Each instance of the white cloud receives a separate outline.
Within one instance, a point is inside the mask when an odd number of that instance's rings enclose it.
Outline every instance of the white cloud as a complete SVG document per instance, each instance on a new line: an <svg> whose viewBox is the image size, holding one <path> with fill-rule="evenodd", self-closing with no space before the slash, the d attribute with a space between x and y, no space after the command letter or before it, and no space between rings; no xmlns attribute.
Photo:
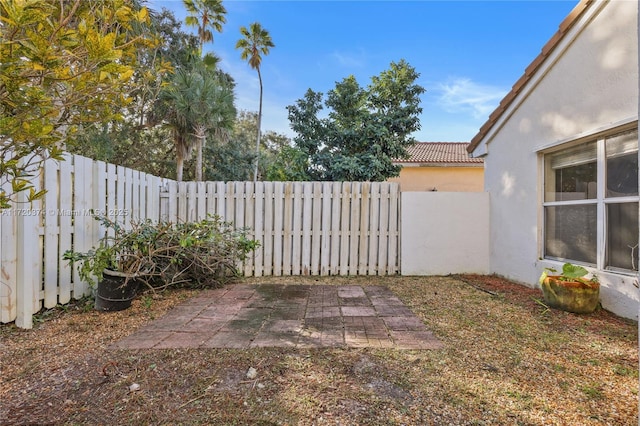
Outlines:
<svg viewBox="0 0 640 426"><path fill-rule="evenodd" d="M493 86L478 84L467 78L457 78L444 83L437 84L436 90L438 97L438 104L446 111L452 113L470 113L476 119L487 117L496 107L500 101L506 94L507 90Z"/></svg>

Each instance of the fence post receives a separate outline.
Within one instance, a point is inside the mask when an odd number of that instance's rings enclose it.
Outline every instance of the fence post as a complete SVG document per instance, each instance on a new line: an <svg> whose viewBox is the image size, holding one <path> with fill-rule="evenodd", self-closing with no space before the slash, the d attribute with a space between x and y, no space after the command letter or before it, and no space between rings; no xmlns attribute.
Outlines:
<svg viewBox="0 0 640 426"><path fill-rule="evenodd" d="M153 182L150 206L153 206L152 211L158 212L151 218L155 221L168 221L169 215L169 210L168 205L169 201L168 184L164 179L153 177Z"/></svg>
<svg viewBox="0 0 640 426"><path fill-rule="evenodd" d="M17 300L17 316L15 322L16 326L20 328L30 329L33 327L34 297L38 288L36 281L40 279L37 272L39 270L38 263L39 247L38 216L39 212L28 208L31 206L27 201L26 190L17 194L19 202L16 204L19 206L24 206L24 208L16 209L17 231L17 292L16 296Z"/></svg>

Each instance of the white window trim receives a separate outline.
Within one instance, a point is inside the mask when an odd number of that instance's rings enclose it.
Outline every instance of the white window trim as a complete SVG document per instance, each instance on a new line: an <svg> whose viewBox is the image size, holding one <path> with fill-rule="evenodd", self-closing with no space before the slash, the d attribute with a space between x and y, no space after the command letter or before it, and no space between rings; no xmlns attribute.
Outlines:
<svg viewBox="0 0 640 426"><path fill-rule="evenodd" d="M640 206L640 191L638 196L613 197L605 198L604 183L606 179L606 161L605 140L609 137L628 131L634 130L638 131L638 121L630 122L626 120L621 125L598 130L590 135L582 134L575 138L569 139L536 149L539 159L538 173L539 181L539 203L540 207L538 216L540 225L538 234L539 242L538 247L540 260L565 262L565 259L545 257L545 208L556 206L581 205L597 204L597 242L596 265L567 258L566 261L591 267L603 272L627 276L638 276L640 272L609 268L605 269L606 249L606 205L610 204L638 202ZM561 201L544 201L545 195L545 155L563 150L584 142L595 140L597 145L597 156L596 160L597 174L597 190L595 199ZM640 165L640 145L638 155Z"/></svg>

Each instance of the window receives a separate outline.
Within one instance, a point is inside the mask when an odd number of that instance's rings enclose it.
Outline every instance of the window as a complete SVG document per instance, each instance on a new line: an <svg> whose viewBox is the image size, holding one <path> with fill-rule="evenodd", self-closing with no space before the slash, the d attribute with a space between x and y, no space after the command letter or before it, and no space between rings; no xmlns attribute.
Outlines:
<svg viewBox="0 0 640 426"><path fill-rule="evenodd" d="M558 151L544 155L544 254L546 258L580 262L613 271L629 272L638 270L639 201L638 182L638 131L634 130L601 137Z"/></svg>

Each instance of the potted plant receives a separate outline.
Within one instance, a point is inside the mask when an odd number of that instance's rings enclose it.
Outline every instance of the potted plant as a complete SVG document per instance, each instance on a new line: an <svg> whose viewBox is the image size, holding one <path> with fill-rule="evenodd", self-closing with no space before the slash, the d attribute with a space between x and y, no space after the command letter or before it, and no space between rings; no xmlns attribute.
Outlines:
<svg viewBox="0 0 640 426"><path fill-rule="evenodd" d="M222 283L229 277L237 275L237 266L246 258L247 254L259 246L258 242L247 238L245 229L236 230L230 223L223 222L215 215L201 221L175 224L167 222L154 223L149 220L131 223L126 229L120 224L103 216L95 216L109 232L99 241L98 247L85 252L66 251L64 255L65 259L77 265L80 278L96 287L96 308L100 310L119 310L128 308L140 287L145 286L151 290L165 289L169 286L189 283L202 286L216 286Z"/></svg>
<svg viewBox="0 0 640 426"><path fill-rule="evenodd" d="M80 278L96 289L95 309L106 311L116 311L125 309L129 307L142 283L143 277L149 273L149 267L147 255L154 242L152 228L148 227L141 229L137 227L126 230L119 223L104 216L94 216L109 232L100 239L98 246L86 252L76 252L69 250L64 253L63 258L73 264L77 265Z"/></svg>
<svg viewBox="0 0 640 426"><path fill-rule="evenodd" d="M546 268L541 275L539 282L541 287L545 303L550 307L574 313L590 313L594 311L598 305L600 285L597 276L594 275L590 278L585 278L589 273L584 267L568 263L564 263L561 275L553 268Z"/></svg>

